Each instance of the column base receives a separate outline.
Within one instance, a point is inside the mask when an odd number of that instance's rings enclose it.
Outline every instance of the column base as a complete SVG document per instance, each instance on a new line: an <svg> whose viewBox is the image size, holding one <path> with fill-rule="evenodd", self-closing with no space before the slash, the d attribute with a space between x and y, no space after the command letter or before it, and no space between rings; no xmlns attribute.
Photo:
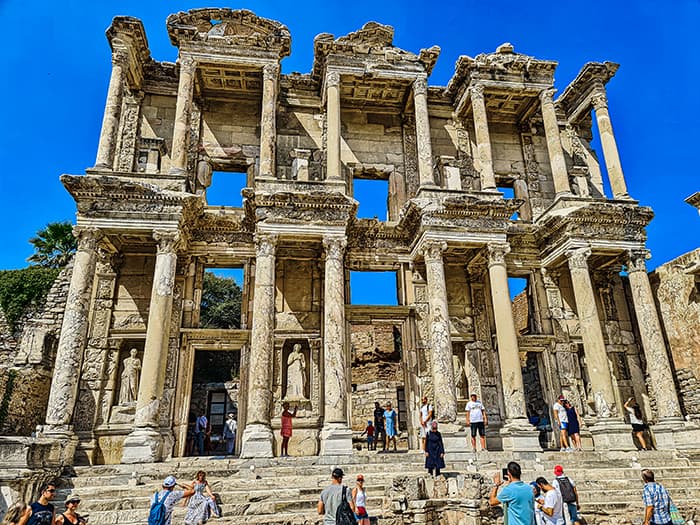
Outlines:
<svg viewBox="0 0 700 525"><path fill-rule="evenodd" d="M37 435L37 441L49 440L50 445L43 461L53 465L74 465L75 455L79 440L71 425L54 425L46 424Z"/></svg>
<svg viewBox="0 0 700 525"><path fill-rule="evenodd" d="M273 451L273 434L269 426L261 424L248 424L243 431L240 458L270 458L274 456Z"/></svg>
<svg viewBox="0 0 700 525"><path fill-rule="evenodd" d="M610 418L604 419L600 418L589 428L593 438L594 447L596 451L634 451L636 448L632 439L631 427L621 419L617 418Z"/></svg>
<svg viewBox="0 0 700 525"><path fill-rule="evenodd" d="M341 456L352 455L352 431L345 424L339 423L331 423L324 426L320 434L321 443L320 446L320 456Z"/></svg>
<svg viewBox="0 0 700 525"><path fill-rule="evenodd" d="M651 432L657 449L662 450L696 450L700 449L700 426L687 422L682 417L663 418L659 422L651 427Z"/></svg>
<svg viewBox="0 0 700 525"><path fill-rule="evenodd" d="M542 448L539 441L539 431L530 424L524 419L506 420L505 424L500 430L502 445L504 451L513 452L541 452Z"/></svg>
<svg viewBox="0 0 700 525"><path fill-rule="evenodd" d="M162 437L159 432L151 428L135 428L125 439L123 445L122 458L121 462L125 464L132 464L156 462L162 461L162 454L163 442Z"/></svg>

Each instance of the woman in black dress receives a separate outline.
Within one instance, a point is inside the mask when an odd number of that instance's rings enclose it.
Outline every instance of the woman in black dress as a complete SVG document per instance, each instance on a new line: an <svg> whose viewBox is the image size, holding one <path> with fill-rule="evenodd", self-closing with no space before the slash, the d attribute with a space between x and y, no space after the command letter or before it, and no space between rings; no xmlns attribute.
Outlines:
<svg viewBox="0 0 700 525"><path fill-rule="evenodd" d="M430 475L433 475L433 470L436 478L440 475L440 469L445 469L444 456L444 447L442 437L440 433L437 429L438 425L437 421L433 421L431 427L431 431L427 433L426 440L425 457L426 455L425 465Z"/></svg>
<svg viewBox="0 0 700 525"><path fill-rule="evenodd" d="M568 419L568 426L567 430L573 446L578 451L582 451L582 447L580 435L580 421L578 413L575 407L567 400L564 403Z"/></svg>

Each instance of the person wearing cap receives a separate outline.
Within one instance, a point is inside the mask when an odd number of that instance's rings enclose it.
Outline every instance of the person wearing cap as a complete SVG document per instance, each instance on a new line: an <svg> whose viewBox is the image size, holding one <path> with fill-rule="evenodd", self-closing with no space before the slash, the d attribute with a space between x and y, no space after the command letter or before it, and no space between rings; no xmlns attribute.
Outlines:
<svg viewBox="0 0 700 525"><path fill-rule="evenodd" d="M233 455L234 451L237 428L237 422L234 413L230 412L232 413L228 413L227 418L224 424L223 433L222 437L225 442L226 446L226 455Z"/></svg>
<svg viewBox="0 0 700 525"><path fill-rule="evenodd" d="M387 401L385 412L384 410L385 432L386 439L385 444L385 450L388 450L390 441L393 441L394 451L397 451L397 443L396 439L398 431L398 414L392 407L391 403Z"/></svg>
<svg viewBox="0 0 700 525"><path fill-rule="evenodd" d="M345 472L340 468L335 468L332 472L332 483L321 492L317 507L317 511L319 515L323 515L323 525L336 525L336 512L341 503L344 491L347 501L354 513L356 512L355 505L352 496L352 492L342 483Z"/></svg>
<svg viewBox="0 0 700 525"><path fill-rule="evenodd" d="M570 523L574 525L579 525L580 523L578 512L580 508L578 492L577 491L574 480L569 477L564 475L564 468L560 465L555 465L553 472L555 477L552 481L552 485L562 496L562 501L567 508L570 519ZM575 501L565 501L572 498L567 497L569 492L573 492L573 496L575 497ZM564 490L561 486L565 486ZM570 490L568 487L570 484Z"/></svg>
<svg viewBox="0 0 700 525"><path fill-rule="evenodd" d="M193 488L183 487L186 490L174 490L177 485L176 478L172 475L165 478L162 485L162 489L154 494L151 500L150 505L151 509L158 502L162 501L166 512L166 517L164 523L161 525L171 525L172 512L177 503L184 498L192 496L195 492Z"/></svg>
<svg viewBox="0 0 700 525"><path fill-rule="evenodd" d="M84 524L87 522L86 518L80 516L77 512L78 505L80 504L81 500L79 496L75 494L71 494L71 496L65 501L66 511L55 518L54 525L75 525Z"/></svg>
<svg viewBox="0 0 700 525"><path fill-rule="evenodd" d="M356 486L352 491L352 499L355 505L355 514L358 525L370 525L369 517L366 508L366 492L364 488L364 477L362 474L358 474L356 481Z"/></svg>
<svg viewBox="0 0 700 525"><path fill-rule="evenodd" d="M568 417L564 403L566 400L564 395L560 395L555 403L553 403L552 408L555 421L560 432L560 451L571 451L568 440Z"/></svg>

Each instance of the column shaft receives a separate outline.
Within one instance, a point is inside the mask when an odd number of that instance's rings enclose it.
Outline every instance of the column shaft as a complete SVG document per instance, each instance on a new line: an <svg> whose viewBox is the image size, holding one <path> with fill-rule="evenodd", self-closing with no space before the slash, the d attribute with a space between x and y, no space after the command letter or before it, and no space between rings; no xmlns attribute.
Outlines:
<svg viewBox="0 0 700 525"><path fill-rule="evenodd" d="M341 120L340 97L339 86L340 88L340 75L336 72L332 71L327 73L326 82L326 105L327 127L327 180L342 180L341 153Z"/></svg>
<svg viewBox="0 0 700 525"><path fill-rule="evenodd" d="M433 172L431 139L427 97L427 79L424 77L418 77L413 84L414 106L416 122L416 133L418 161L419 182L420 186L435 186L435 182Z"/></svg>
<svg viewBox="0 0 700 525"><path fill-rule="evenodd" d="M113 165L115 145L117 140L117 133L121 109L125 77L124 72L127 65L127 50L117 49L113 52L112 61L112 68L99 142L96 161L96 167L103 169L112 169Z"/></svg>
<svg viewBox="0 0 700 525"><path fill-rule="evenodd" d="M276 114L277 100L277 85L279 70L278 64L268 64L263 67L262 109L261 114L260 149L260 162L259 175L263 177L275 177Z"/></svg>
<svg viewBox="0 0 700 525"><path fill-rule="evenodd" d="M196 62L190 58L180 58L180 64L179 81L173 134L171 163L170 174L184 174L187 167L187 156L190 112L191 114L194 83L196 68Z"/></svg>
<svg viewBox="0 0 700 525"><path fill-rule="evenodd" d="M594 108L603 151L604 158L609 180L614 198L629 198L625 180L621 165L617 146L609 114L606 95L602 92L598 92L592 99L592 103Z"/></svg>
<svg viewBox="0 0 700 525"><path fill-rule="evenodd" d="M541 104L541 108L550 163L552 172L555 191L557 195L571 193L567 169L560 137L559 127L554 104L552 99L553 91L548 89L541 92L540 96Z"/></svg>
<svg viewBox="0 0 700 525"><path fill-rule="evenodd" d="M486 107L484 97L483 87L478 85L471 88L471 100L477 145L477 152L480 164L481 186L481 190L495 190L496 186L495 177L493 169L492 150L491 148Z"/></svg>

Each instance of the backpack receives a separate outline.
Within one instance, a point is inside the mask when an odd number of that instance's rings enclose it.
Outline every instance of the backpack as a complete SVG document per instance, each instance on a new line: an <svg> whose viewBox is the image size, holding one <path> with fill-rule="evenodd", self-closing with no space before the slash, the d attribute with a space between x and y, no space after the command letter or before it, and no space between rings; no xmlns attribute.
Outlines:
<svg viewBox="0 0 700 525"><path fill-rule="evenodd" d="M576 495L572 484L568 477L564 476L562 477L558 477L557 479L559 486L559 490L565 503L576 503Z"/></svg>
<svg viewBox="0 0 700 525"><path fill-rule="evenodd" d="M154 497L154 501L150 508L148 520L148 525L162 525L166 522L167 512L164 502L170 492L166 492L159 501L158 497L158 493L157 491Z"/></svg>
<svg viewBox="0 0 700 525"><path fill-rule="evenodd" d="M343 485L342 490L341 502L339 506L336 511L336 515L335 520L336 525L356 525L357 521L353 512L347 500L347 487Z"/></svg>

